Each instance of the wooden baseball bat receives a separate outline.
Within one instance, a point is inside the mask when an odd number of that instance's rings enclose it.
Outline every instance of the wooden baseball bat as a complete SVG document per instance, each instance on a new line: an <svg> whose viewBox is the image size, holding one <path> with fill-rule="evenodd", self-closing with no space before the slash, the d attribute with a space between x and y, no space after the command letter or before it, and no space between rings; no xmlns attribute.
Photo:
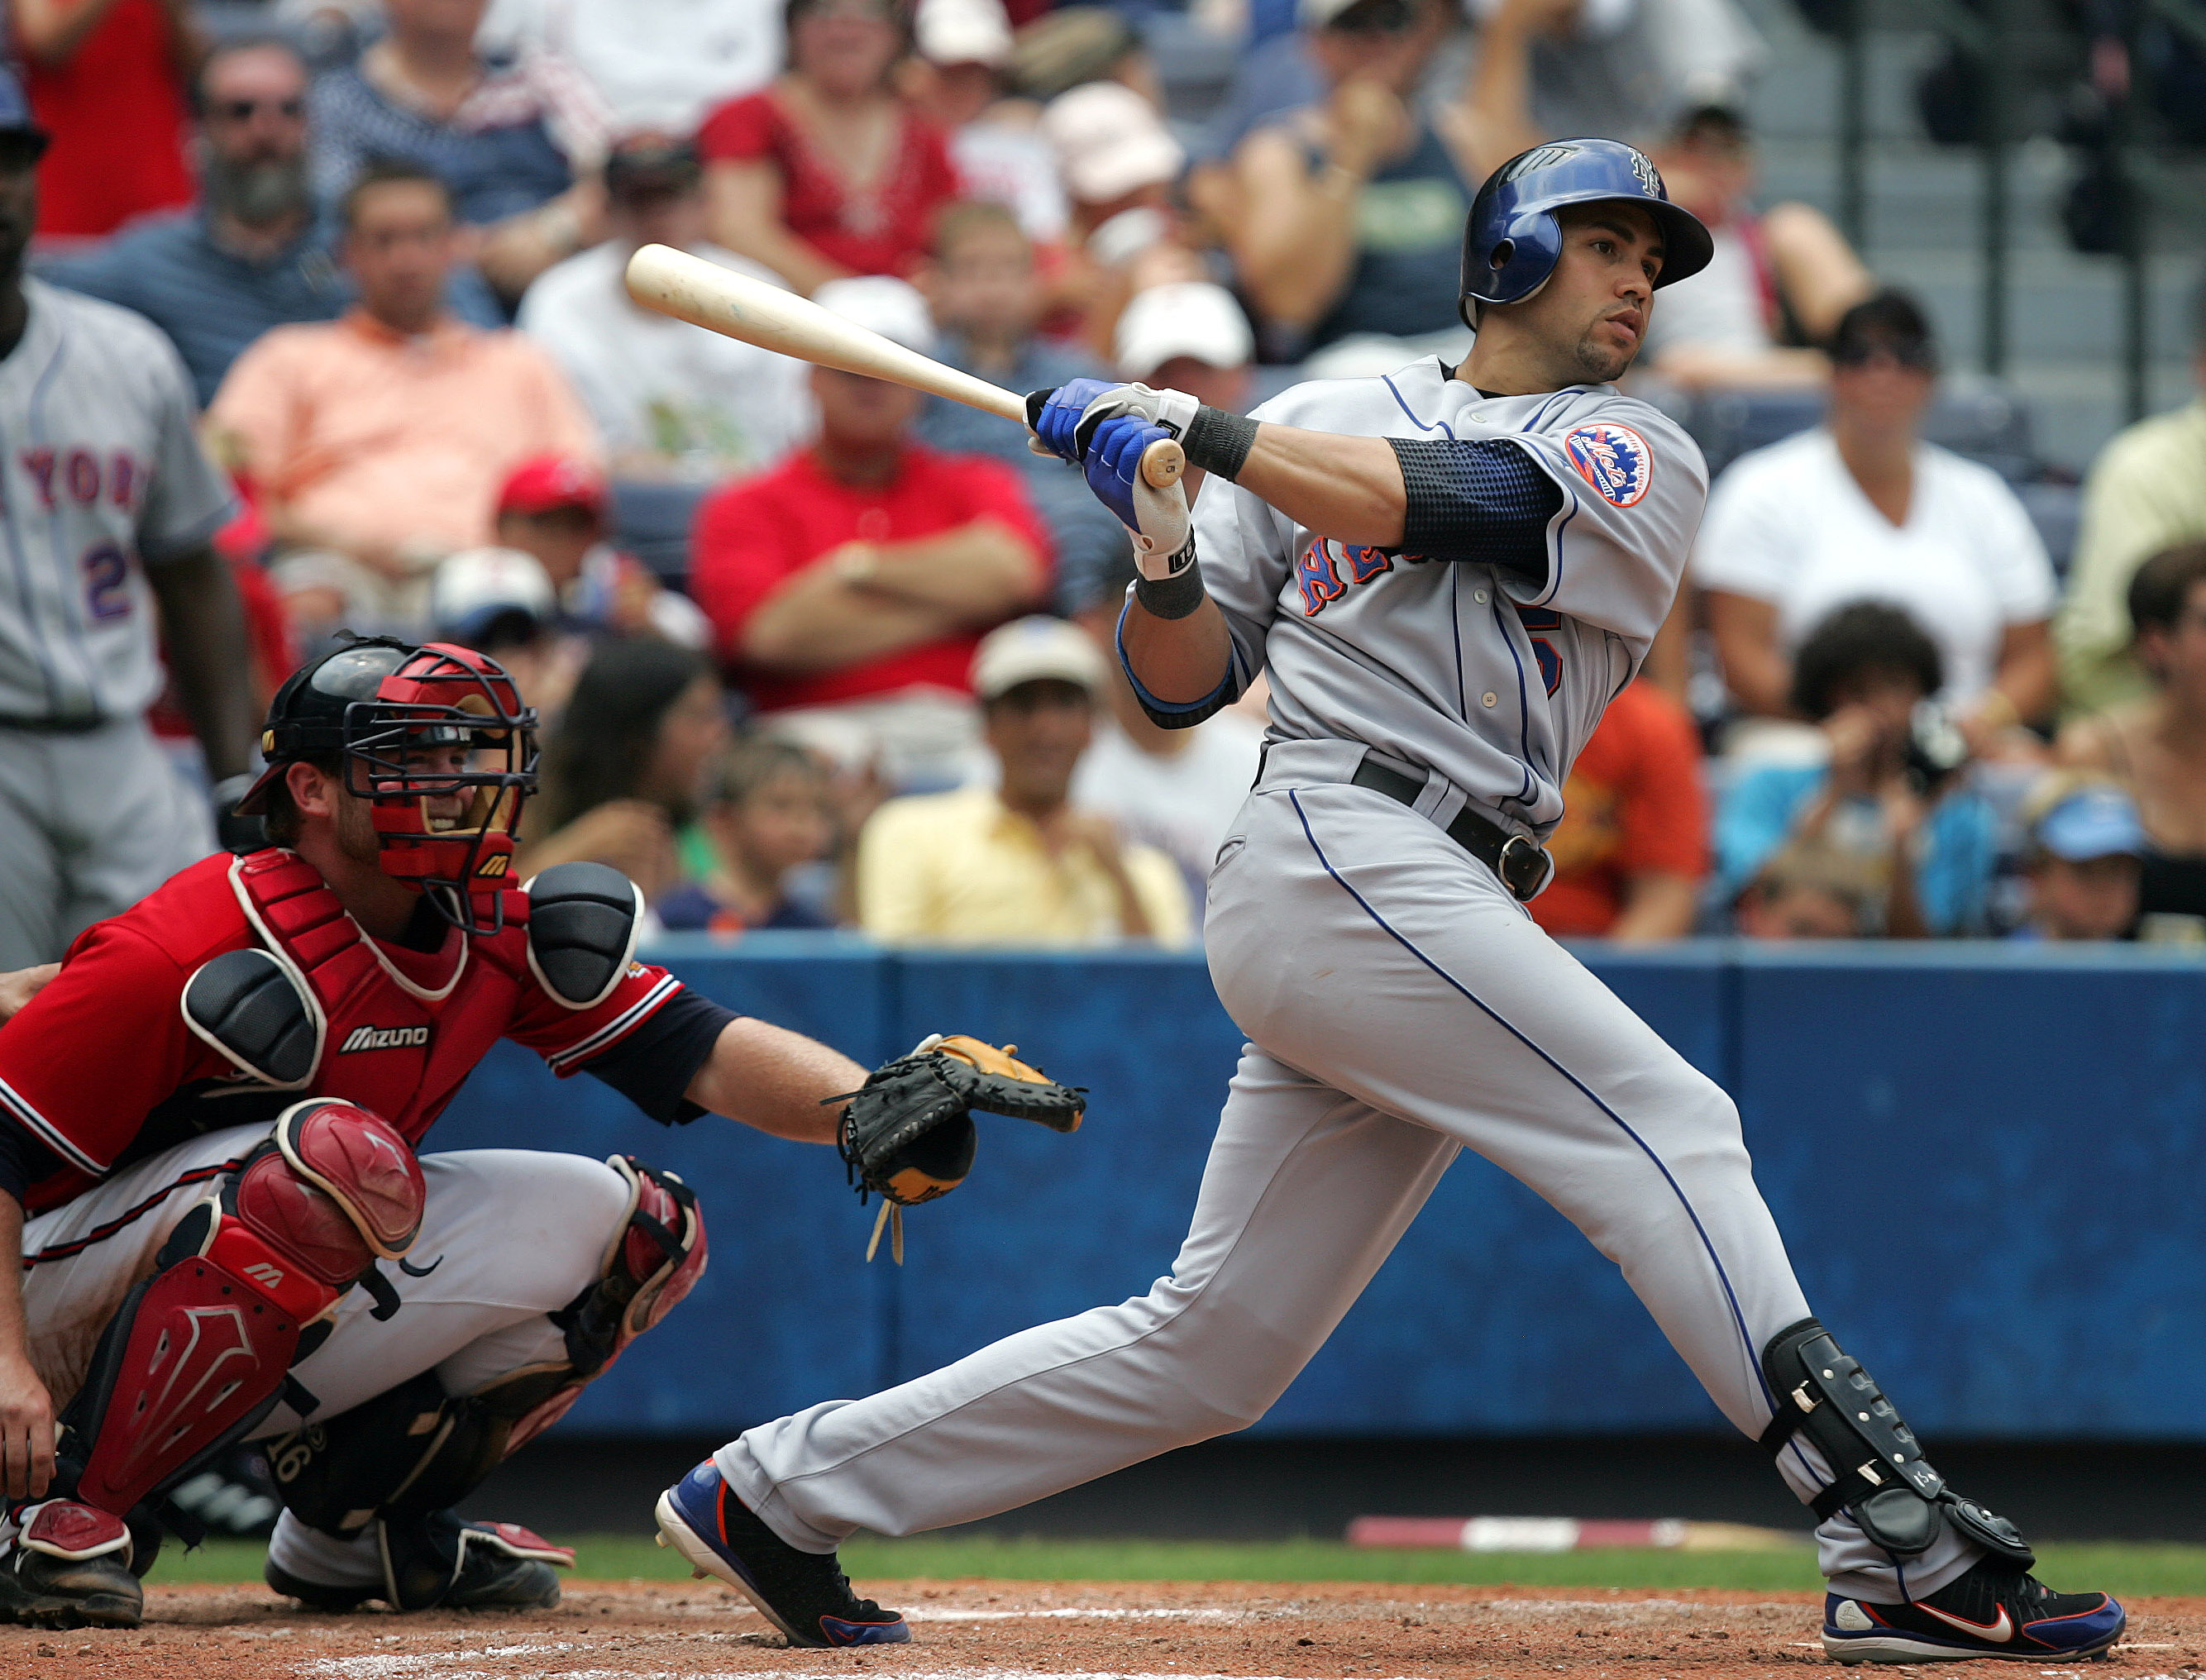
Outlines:
<svg viewBox="0 0 2206 1680"><path fill-rule="evenodd" d="M1027 424L1025 397L933 360L839 316L796 294L660 244L641 247L626 268L629 294L643 306L716 332L820 366L898 384ZM1147 484L1160 489L1178 480L1185 468L1180 444L1166 438L1150 445L1143 453L1140 469Z"/></svg>

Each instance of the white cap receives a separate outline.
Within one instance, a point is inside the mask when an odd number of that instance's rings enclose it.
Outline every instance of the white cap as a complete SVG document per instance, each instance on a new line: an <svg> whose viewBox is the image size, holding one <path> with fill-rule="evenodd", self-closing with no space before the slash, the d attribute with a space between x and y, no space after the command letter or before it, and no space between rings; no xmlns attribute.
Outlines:
<svg viewBox="0 0 2206 1680"><path fill-rule="evenodd" d="M439 563L433 575L430 593L430 617L438 634L466 646L486 632L501 617L510 613L524 614L539 624L549 623L557 613L557 596L548 574L536 558L528 553L504 547L482 547L457 551Z"/></svg>
<svg viewBox="0 0 2206 1680"><path fill-rule="evenodd" d="M920 0L914 24L915 44L921 57L937 65L975 63L998 69L1011 62L1014 38L1002 0Z"/></svg>
<svg viewBox="0 0 2206 1680"><path fill-rule="evenodd" d="M1116 81L1098 81L1076 87L1056 98L1044 110L1040 126L1056 156L1060 173L1072 197L1088 203L1106 203L1144 187L1168 182L1178 177L1185 160L1184 151L1153 105L1130 87Z"/></svg>
<svg viewBox="0 0 2206 1680"><path fill-rule="evenodd" d="M1037 615L1010 622L990 633L978 646L971 668L971 683L976 696L985 703L1027 682L1051 679L1073 683L1098 696L1103 692L1106 674L1102 655L1088 634L1064 620Z"/></svg>
<svg viewBox="0 0 2206 1680"><path fill-rule="evenodd" d="M820 286L812 301L832 313L921 354L933 356L935 346L933 330L926 301L918 291L904 281L885 276L862 276L831 280Z"/></svg>
<svg viewBox="0 0 2206 1680"><path fill-rule="evenodd" d="M1255 360L1255 341L1243 312L1225 289L1209 282L1181 282L1151 287L1135 294L1120 316L1115 332L1114 354L1120 378L1143 381L1172 359L1188 356L1214 368L1232 370Z"/></svg>

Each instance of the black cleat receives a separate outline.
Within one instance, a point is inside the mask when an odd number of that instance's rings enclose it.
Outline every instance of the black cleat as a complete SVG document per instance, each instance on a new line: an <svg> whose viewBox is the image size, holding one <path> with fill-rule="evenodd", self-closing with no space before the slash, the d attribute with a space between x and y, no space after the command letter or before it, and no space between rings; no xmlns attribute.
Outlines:
<svg viewBox="0 0 2206 1680"><path fill-rule="evenodd" d="M1839 1663L1910 1663L1989 1659L2041 1662L2106 1658L2126 1628L2126 1611L2104 1593L2055 1594L2012 1564L1987 1557L1955 1580L1922 1600L1903 1604L1879 1603L1828 1594L1821 1641L1827 1653Z"/></svg>
<svg viewBox="0 0 2206 1680"><path fill-rule="evenodd" d="M130 1567L132 1548L129 1531L121 1518L73 1501L49 1500L22 1511L23 1531L0 1557L0 1617L24 1624L59 1629L86 1627L134 1628L140 1625L143 1591Z"/></svg>
<svg viewBox="0 0 2206 1680"><path fill-rule="evenodd" d="M378 1549L385 1578L368 1585L334 1586L305 1580L269 1559L263 1574L271 1589L318 1611L343 1614L374 1600L402 1611L440 1609L529 1610L557 1607L562 1591L552 1565L571 1566L572 1551L551 1545L517 1523L462 1522L447 1512L430 1516L387 1517L378 1522Z"/></svg>
<svg viewBox="0 0 2206 1680"><path fill-rule="evenodd" d="M805 1553L784 1542L729 1489L708 1458L660 1497L656 1508L661 1541L689 1560L697 1576L716 1578L742 1592L795 1647L830 1647L909 1641L911 1631L901 1614L855 1596L833 1554Z"/></svg>

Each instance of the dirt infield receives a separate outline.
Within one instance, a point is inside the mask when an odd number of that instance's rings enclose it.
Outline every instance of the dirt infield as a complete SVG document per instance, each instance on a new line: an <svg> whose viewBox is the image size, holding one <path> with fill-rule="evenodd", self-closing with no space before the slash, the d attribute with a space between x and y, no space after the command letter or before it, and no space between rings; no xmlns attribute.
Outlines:
<svg viewBox="0 0 2206 1680"><path fill-rule="evenodd" d="M1813 1596L1688 1591L1660 1597L1581 1589L1236 1583L924 1582L861 1584L862 1589L904 1609L915 1623L914 1644L845 1652L790 1651L736 1597L711 1586L573 1582L559 1609L525 1615L309 1616L256 1588L157 1587L149 1591L147 1625L134 1632L0 1629L0 1675L10 1680L712 1680L736 1674L826 1680L866 1670L919 1680L1029 1680L1044 1675L1104 1680L1525 1680L1570 1672L1591 1680L1729 1680L1822 1665ZM2134 1604L2128 1641L2089 1678L2206 1674L2206 1599L2156 1599ZM2006 1665L2012 1674L2078 1674L2084 1671Z"/></svg>

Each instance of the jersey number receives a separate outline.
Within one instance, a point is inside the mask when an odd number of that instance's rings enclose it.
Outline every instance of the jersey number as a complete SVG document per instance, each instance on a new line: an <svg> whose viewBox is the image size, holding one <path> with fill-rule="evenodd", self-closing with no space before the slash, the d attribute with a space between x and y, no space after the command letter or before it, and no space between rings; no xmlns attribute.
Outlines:
<svg viewBox="0 0 2206 1680"><path fill-rule="evenodd" d="M1518 617L1530 635L1530 642L1547 695L1556 694L1562 678L1561 656L1545 632L1553 632L1561 629L1562 615L1552 610L1518 607Z"/></svg>
<svg viewBox="0 0 2206 1680"><path fill-rule="evenodd" d="M101 542L86 551L79 563L84 577L87 611L94 621L111 621L128 617L133 608L128 589L129 571L128 557L114 542Z"/></svg>

